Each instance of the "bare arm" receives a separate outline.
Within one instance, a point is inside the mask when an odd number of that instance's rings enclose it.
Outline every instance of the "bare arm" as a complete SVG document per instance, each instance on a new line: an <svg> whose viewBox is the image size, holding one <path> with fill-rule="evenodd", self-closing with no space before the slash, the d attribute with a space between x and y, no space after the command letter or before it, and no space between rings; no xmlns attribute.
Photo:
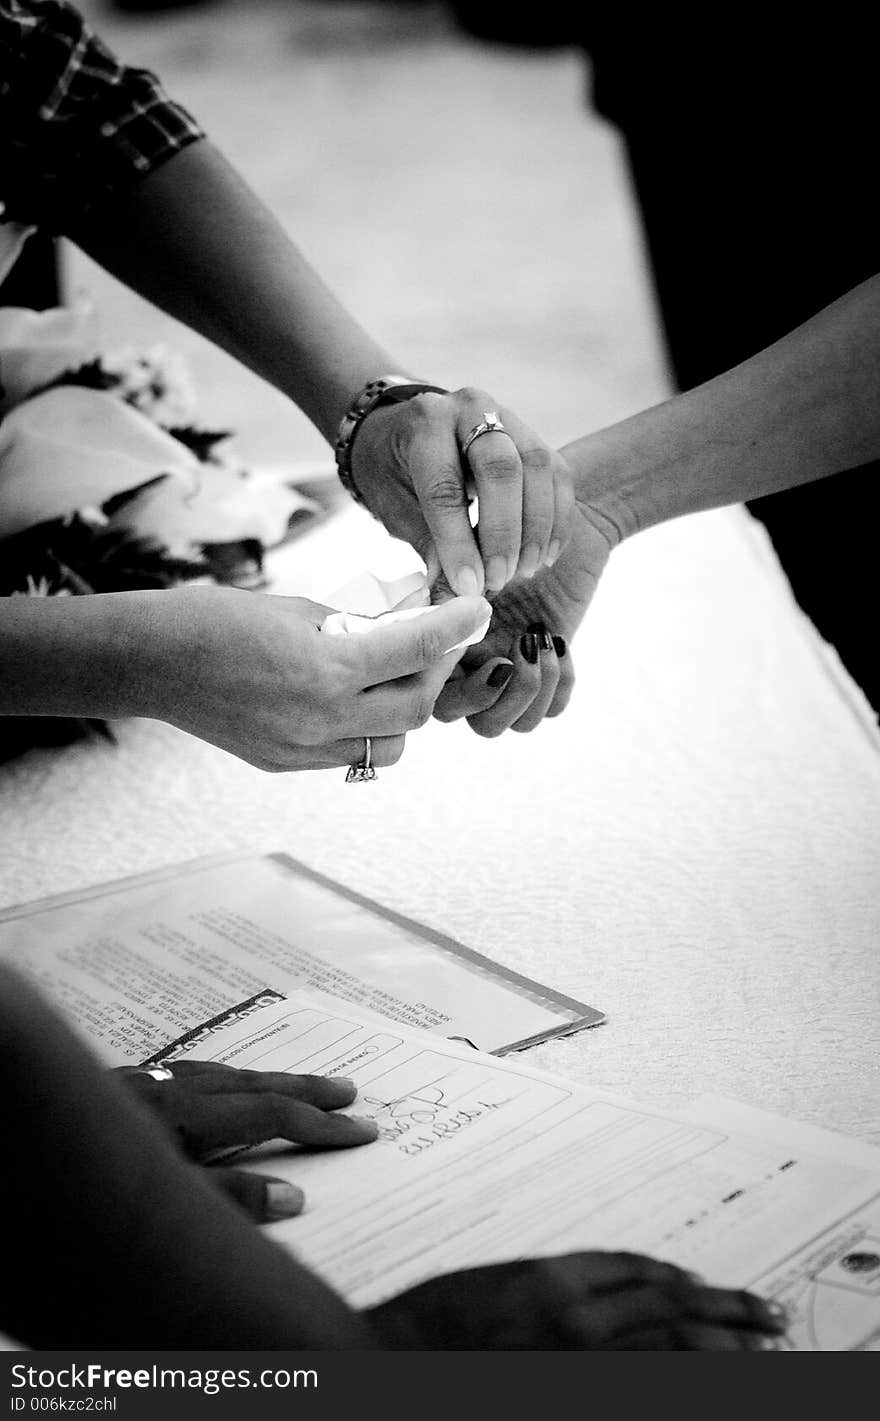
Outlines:
<svg viewBox="0 0 880 1421"><path fill-rule="evenodd" d="M880 457L880 279L879 275L857 287L778 342L713 381L597 433L575 440L561 451L574 472L577 499L602 514L619 538L683 514L740 502L826 477Z"/></svg>
<svg viewBox="0 0 880 1421"><path fill-rule="evenodd" d="M330 440L351 398L370 377L399 369L393 357L360 328L313 271L277 220L207 138L187 146L143 179L122 201L104 205L90 220L82 219L69 233L94 259L150 301L213 341L291 398Z"/></svg>

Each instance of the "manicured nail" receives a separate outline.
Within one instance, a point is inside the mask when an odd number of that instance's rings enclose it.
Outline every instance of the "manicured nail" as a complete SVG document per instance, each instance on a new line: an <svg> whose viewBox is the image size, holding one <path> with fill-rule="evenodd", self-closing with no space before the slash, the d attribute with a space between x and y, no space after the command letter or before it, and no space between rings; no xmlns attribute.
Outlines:
<svg viewBox="0 0 880 1421"><path fill-rule="evenodd" d="M495 689L499 689L506 685L510 678L514 669L512 663L500 663L493 668L487 679L487 685Z"/></svg>
<svg viewBox="0 0 880 1421"><path fill-rule="evenodd" d="M528 632L533 634L537 637L540 649L546 651L550 651L554 650L552 638L545 626L541 621L530 625L527 629Z"/></svg>
<svg viewBox="0 0 880 1421"><path fill-rule="evenodd" d="M332 1079L338 1084L347 1088L356 1089L356 1083L352 1078L340 1077L333 1077Z"/></svg>
<svg viewBox="0 0 880 1421"><path fill-rule="evenodd" d="M554 649L558 658L561 659L565 656L567 649L567 645L565 640L562 636L553 635L552 640Z"/></svg>
<svg viewBox="0 0 880 1421"><path fill-rule="evenodd" d="M520 648L523 656L526 661L531 664L536 664L538 657L538 638L536 634L532 633L527 633L520 638Z"/></svg>
<svg viewBox="0 0 880 1421"><path fill-rule="evenodd" d="M468 565L459 569L455 578L455 589L460 596L479 596L482 592L482 587L479 579L473 568Z"/></svg>
<svg viewBox="0 0 880 1421"><path fill-rule="evenodd" d="M486 585L490 590L497 591L504 587L508 579L508 563L506 558L495 554L487 560L485 568Z"/></svg>
<svg viewBox="0 0 880 1421"><path fill-rule="evenodd" d="M547 554L545 560L545 565L552 566L557 559L561 550L561 544L560 540L553 540L549 545Z"/></svg>
<svg viewBox="0 0 880 1421"><path fill-rule="evenodd" d="M528 578L532 577L537 570L540 560L540 548L536 545L530 544L523 549L520 556L517 569L520 576Z"/></svg>
<svg viewBox="0 0 880 1421"><path fill-rule="evenodd" d="M304 1207L305 1199L303 1191L296 1186L283 1181L269 1181L266 1186L266 1215L269 1222L298 1215Z"/></svg>

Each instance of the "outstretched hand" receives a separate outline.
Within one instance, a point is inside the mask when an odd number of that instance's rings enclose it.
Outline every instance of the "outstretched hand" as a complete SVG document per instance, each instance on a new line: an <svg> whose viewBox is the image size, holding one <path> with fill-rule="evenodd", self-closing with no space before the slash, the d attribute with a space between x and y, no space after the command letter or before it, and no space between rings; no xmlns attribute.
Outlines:
<svg viewBox="0 0 880 1421"><path fill-rule="evenodd" d="M786 1326L781 1308L745 1291L710 1287L677 1267L637 1254L595 1251L472 1268L433 1279L368 1310L366 1314L388 1349L470 1350L758 1350L772 1346Z"/></svg>
<svg viewBox="0 0 880 1421"><path fill-rule="evenodd" d="M577 502L570 519L570 540L553 566L544 568L532 579L517 578L490 600L494 612L487 636L463 657L438 698L434 713L437 719L447 722L466 717L470 726L481 736L496 737L509 728L525 733L534 729L547 716L560 715L572 695L575 677L570 641L583 619L610 554L618 540L615 528L591 507ZM434 587L435 601L450 594L441 579Z"/></svg>
<svg viewBox="0 0 880 1421"><path fill-rule="evenodd" d="M353 1081L317 1076L243 1070L211 1062L171 1062L172 1080L158 1080L138 1068L122 1067L113 1072L162 1120L186 1156L201 1165L233 1151L276 1139L319 1150L349 1148L374 1141L378 1132L374 1122L336 1113L353 1102L358 1092ZM259 1224L299 1214L305 1204L302 1190L286 1181L213 1163L210 1168L211 1179Z"/></svg>

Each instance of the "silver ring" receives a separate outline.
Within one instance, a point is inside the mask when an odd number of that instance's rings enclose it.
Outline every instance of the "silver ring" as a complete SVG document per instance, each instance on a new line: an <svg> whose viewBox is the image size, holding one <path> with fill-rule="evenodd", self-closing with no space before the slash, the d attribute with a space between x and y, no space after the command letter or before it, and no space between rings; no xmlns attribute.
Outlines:
<svg viewBox="0 0 880 1421"><path fill-rule="evenodd" d="M373 781L377 778L377 773L372 764L372 739L367 735L364 739L364 755L362 761L354 765L349 766L346 775L345 783L361 783Z"/></svg>
<svg viewBox="0 0 880 1421"><path fill-rule="evenodd" d="M476 439L489 432L496 432L506 434L508 438L513 438L506 429L496 411L484 411L483 420L474 426L466 437L461 447L461 455L465 457L471 445Z"/></svg>
<svg viewBox="0 0 880 1421"><path fill-rule="evenodd" d="M157 1081L166 1081L174 1079L173 1071L164 1066L159 1065L155 1066L145 1067L138 1068L138 1072L146 1075Z"/></svg>

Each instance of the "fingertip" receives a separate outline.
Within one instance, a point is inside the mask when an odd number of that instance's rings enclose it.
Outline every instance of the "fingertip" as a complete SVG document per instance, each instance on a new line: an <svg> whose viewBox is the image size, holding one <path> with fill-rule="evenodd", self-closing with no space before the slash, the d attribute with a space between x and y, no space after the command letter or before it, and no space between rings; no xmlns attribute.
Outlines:
<svg viewBox="0 0 880 1421"><path fill-rule="evenodd" d="M510 680L514 670L513 663L508 660L500 659L495 662L486 678L486 686L500 693Z"/></svg>
<svg viewBox="0 0 880 1421"><path fill-rule="evenodd" d="M462 597L480 597L483 592L485 586L482 566L478 572L472 565L464 565L457 570L450 580L454 590Z"/></svg>
<svg viewBox="0 0 880 1421"><path fill-rule="evenodd" d="M265 1185L265 1217L267 1222L273 1222L299 1215L305 1207L305 1193L297 1186L284 1180L268 1179Z"/></svg>
<svg viewBox="0 0 880 1421"><path fill-rule="evenodd" d="M341 1077L331 1077L330 1081L335 1090L335 1094L339 1096L341 1104L348 1104L356 1099L358 1092L358 1088L353 1079Z"/></svg>
<svg viewBox="0 0 880 1421"><path fill-rule="evenodd" d="M354 1143L368 1143L377 1139L379 1134L379 1127L376 1121L368 1117L348 1117L352 1128L351 1132Z"/></svg>

